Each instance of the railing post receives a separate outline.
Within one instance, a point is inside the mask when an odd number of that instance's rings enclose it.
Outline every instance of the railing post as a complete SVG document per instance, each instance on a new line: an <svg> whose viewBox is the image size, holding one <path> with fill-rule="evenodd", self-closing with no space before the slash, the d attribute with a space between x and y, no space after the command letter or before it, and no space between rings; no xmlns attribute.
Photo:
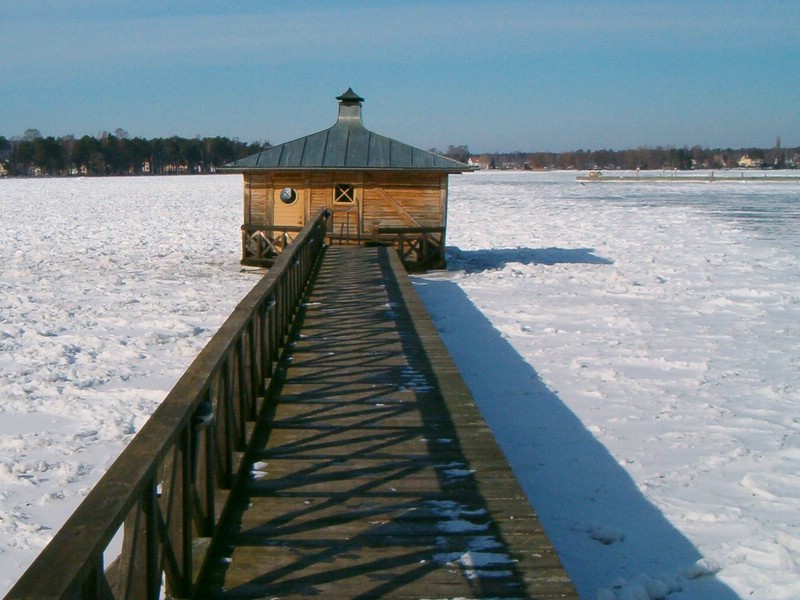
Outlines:
<svg viewBox="0 0 800 600"><path fill-rule="evenodd" d="M215 446L213 422L214 421L212 388L209 386L193 417L192 432L192 449L191 453L192 467L185 503L191 503L183 509L188 511L190 515L194 513L195 493L201 509L195 519L199 535L204 536L209 536L213 530L214 516L214 488L216 487L214 446Z"/></svg>
<svg viewBox="0 0 800 600"><path fill-rule="evenodd" d="M248 352L250 383L251 396L247 414L248 420L256 420L258 413L258 399L263 396L263 392L265 377L261 355L263 349L261 346L261 337L259 333L261 329L264 317L263 303L259 303L255 310L252 318L249 323L247 352Z"/></svg>
<svg viewBox="0 0 800 600"><path fill-rule="evenodd" d="M251 374L253 367L249 353L250 327L248 326L236 345L235 375L237 391L234 396L238 399L237 408L237 421L238 425L236 450L241 451L245 449L247 441L247 430L246 423L250 418L254 393L251 385L253 380Z"/></svg>
<svg viewBox="0 0 800 600"><path fill-rule="evenodd" d="M185 592L191 589L193 570L193 549L192 544L195 516L195 505L197 458L192 446L199 442L196 421L181 433L180 440L181 449L180 454L181 461L179 474L179 482L180 492L177 505L182 509L179 517L175 519L177 533L176 537L179 541L180 545L179 563L181 568L180 577L180 587Z"/></svg>
<svg viewBox="0 0 800 600"><path fill-rule="evenodd" d="M233 460L236 430L235 423L235 405L233 397L232 357L229 353L220 370L219 394L218 411L222 413L219 419L221 426L217 428L222 437L220 448L223 455L221 479L222 488L228 489L232 488L233 477Z"/></svg>
<svg viewBox="0 0 800 600"><path fill-rule="evenodd" d="M266 384L266 379L273 377L273 355L275 347L277 313L276 308L277 303L274 290L273 293L269 295L264 304L264 320L262 324L262 334L264 342L263 358L264 362L264 384Z"/></svg>
<svg viewBox="0 0 800 600"><path fill-rule="evenodd" d="M147 600L159 600L162 585L160 551L160 540L158 519L157 486L155 481L151 480L148 484L142 503L145 516L146 526L145 552L146 558L146 576L147 586L146 593Z"/></svg>
<svg viewBox="0 0 800 600"><path fill-rule="evenodd" d="M192 441L191 427L183 429L174 444L171 454L165 462L161 470L162 474L161 492L157 500L158 509L157 513L161 547L161 568L164 572L167 596L182 598L189 596L192 578L192 557L191 550L193 527L192 516L193 512L192 499Z"/></svg>

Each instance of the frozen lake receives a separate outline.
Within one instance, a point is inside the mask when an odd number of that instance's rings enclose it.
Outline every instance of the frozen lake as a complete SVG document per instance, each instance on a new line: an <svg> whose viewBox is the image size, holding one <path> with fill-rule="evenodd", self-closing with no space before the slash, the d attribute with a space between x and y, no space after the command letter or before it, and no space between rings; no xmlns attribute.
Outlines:
<svg viewBox="0 0 800 600"><path fill-rule="evenodd" d="M800 414L800 183L578 183L574 173L483 172L452 177L448 229L449 269L413 280L583 598L795 598L800 596ZM0 180L0 593L4 593L113 460L256 279L240 271L241 180L239 176L28 180Z"/></svg>

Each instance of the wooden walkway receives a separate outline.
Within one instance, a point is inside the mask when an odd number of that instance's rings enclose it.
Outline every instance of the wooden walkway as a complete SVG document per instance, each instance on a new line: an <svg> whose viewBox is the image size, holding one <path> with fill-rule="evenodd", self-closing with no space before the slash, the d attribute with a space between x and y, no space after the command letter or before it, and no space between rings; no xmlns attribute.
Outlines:
<svg viewBox="0 0 800 600"><path fill-rule="evenodd" d="M578 598L545 534L393 252L380 248L332 247L327 250L282 368L282 382L257 433L246 465L252 476L238 483L226 524L227 538L216 546L199 598Z"/></svg>

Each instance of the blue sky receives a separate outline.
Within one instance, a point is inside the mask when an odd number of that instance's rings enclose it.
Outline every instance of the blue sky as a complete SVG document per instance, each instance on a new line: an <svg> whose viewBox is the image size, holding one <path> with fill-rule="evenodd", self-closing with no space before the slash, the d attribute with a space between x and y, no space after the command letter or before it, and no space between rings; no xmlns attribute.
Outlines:
<svg viewBox="0 0 800 600"><path fill-rule="evenodd" d="M646 146L771 147L779 135L784 147L800 145L800 3L796 0L703 1L437 0L240 1L64 0L21 2L0 2L0 134L10 138L35 127L45 135L93 135L123 127L131 136L152 137L222 135L248 141L282 142L329 127L336 118L336 96L350 86L365 98L364 121L368 128L423 148L467 144L473 152L591 149Z"/></svg>

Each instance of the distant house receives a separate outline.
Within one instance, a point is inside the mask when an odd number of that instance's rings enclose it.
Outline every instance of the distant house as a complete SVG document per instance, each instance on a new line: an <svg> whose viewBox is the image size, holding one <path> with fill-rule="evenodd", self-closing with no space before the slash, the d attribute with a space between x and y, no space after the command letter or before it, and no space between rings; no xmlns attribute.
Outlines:
<svg viewBox="0 0 800 600"><path fill-rule="evenodd" d="M470 156L467 162L468 165L479 169L490 169L492 161L491 157L487 156Z"/></svg>
<svg viewBox="0 0 800 600"><path fill-rule="evenodd" d="M166 174L186 174L190 172L188 163L169 163L163 166L163 172Z"/></svg>
<svg viewBox="0 0 800 600"><path fill-rule="evenodd" d="M763 160L751 158L749 155L745 154L739 159L737 163L740 168L761 168L763 165Z"/></svg>

